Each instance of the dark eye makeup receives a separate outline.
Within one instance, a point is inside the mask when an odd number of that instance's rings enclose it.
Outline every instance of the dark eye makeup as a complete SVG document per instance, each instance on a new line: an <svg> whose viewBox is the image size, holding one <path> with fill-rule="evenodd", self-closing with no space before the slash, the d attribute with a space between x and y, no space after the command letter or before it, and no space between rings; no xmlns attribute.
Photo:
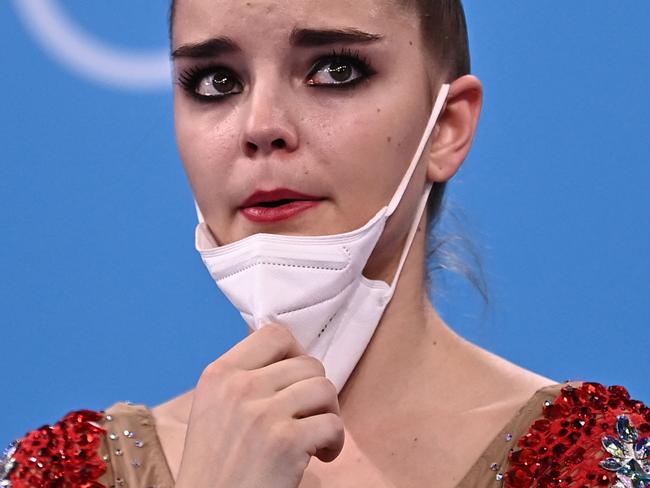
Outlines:
<svg viewBox="0 0 650 488"><path fill-rule="evenodd" d="M368 59L360 55L358 51L344 48L321 57L314 62L307 76L306 84L311 87L339 90L349 90L368 80L376 72L372 67ZM230 96L243 92L243 84L241 80L233 70L223 65L217 64L190 67L180 73L177 82L186 93L198 101L214 103L219 102ZM326 83L317 81L313 78L322 73L330 77L334 82ZM356 71L359 75L349 80L348 77ZM206 90L209 94L201 92Z"/></svg>

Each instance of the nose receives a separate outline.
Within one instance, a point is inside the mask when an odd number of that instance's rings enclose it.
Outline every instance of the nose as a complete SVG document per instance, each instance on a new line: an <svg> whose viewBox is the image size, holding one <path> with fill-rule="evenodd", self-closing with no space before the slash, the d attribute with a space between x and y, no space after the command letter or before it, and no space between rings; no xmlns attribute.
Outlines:
<svg viewBox="0 0 650 488"><path fill-rule="evenodd" d="M241 135L240 144L245 155L250 158L257 156L267 156L277 150L292 152L298 147L298 133L292 118L290 106L291 102L289 96L283 94L281 88L275 83L259 83L251 92Z"/></svg>

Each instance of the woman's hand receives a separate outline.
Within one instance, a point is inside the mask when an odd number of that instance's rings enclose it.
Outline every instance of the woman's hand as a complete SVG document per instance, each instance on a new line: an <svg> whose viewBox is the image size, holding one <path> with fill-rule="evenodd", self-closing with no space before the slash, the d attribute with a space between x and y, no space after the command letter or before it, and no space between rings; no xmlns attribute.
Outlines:
<svg viewBox="0 0 650 488"><path fill-rule="evenodd" d="M183 455L176 484L176 488L297 488L311 457L315 456L324 462L330 462L340 454L344 441L344 428L340 413L336 388L325 376L324 367L320 361L307 355L286 327L271 323L252 333L205 369L195 389Z"/></svg>

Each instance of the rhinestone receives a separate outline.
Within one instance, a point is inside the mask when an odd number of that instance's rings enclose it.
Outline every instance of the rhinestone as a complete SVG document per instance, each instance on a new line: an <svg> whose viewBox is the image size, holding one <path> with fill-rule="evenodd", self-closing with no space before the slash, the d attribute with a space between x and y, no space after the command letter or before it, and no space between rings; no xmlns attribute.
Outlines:
<svg viewBox="0 0 650 488"><path fill-rule="evenodd" d="M499 472L500 473L497 473L495 477L497 482L502 480L504 475L503 474Z"/></svg>
<svg viewBox="0 0 650 488"><path fill-rule="evenodd" d="M120 478L116 478L116 480L115 481L117 486L124 486L125 484L125 483L124 479Z"/></svg>
<svg viewBox="0 0 650 488"><path fill-rule="evenodd" d="M623 441L628 442L634 442L637 440L638 434L636 429L632 423L630 422L630 418L626 415L619 415L617 418L616 429L619 436Z"/></svg>
<svg viewBox="0 0 650 488"><path fill-rule="evenodd" d="M135 447L140 448L142 448L144 446L144 442L143 441L138 439L139 440L135 440L134 445L135 443Z"/></svg>
<svg viewBox="0 0 650 488"><path fill-rule="evenodd" d="M512 433L507 433L505 436L505 440L508 442L512 440L513 436Z"/></svg>
<svg viewBox="0 0 650 488"><path fill-rule="evenodd" d="M643 437L636 442L635 446L635 450L638 458L644 459L650 457L650 437Z"/></svg>
<svg viewBox="0 0 650 488"><path fill-rule="evenodd" d="M607 458L599 463L601 467L602 467L607 470L612 471L617 471L623 467L622 465L617 459L613 458Z"/></svg>
<svg viewBox="0 0 650 488"><path fill-rule="evenodd" d="M114 433L109 434L109 439L112 440L117 440L118 438L118 434L117 434L113 432Z"/></svg>
<svg viewBox="0 0 650 488"><path fill-rule="evenodd" d="M123 455L123 451L120 449L116 449L114 452L116 456L121 456Z"/></svg>
<svg viewBox="0 0 650 488"><path fill-rule="evenodd" d="M546 408L547 407L551 405L551 402L547 400L546 401L545 400L543 404Z"/></svg>
<svg viewBox="0 0 650 488"><path fill-rule="evenodd" d="M131 465L135 467L135 468L139 468L142 464L140 460L138 459L134 459L131 461Z"/></svg>
<svg viewBox="0 0 650 488"><path fill-rule="evenodd" d="M602 439L602 444L605 449L609 453L614 456L618 458L626 458L626 453L625 446L619 441L615 438L611 436L604 436Z"/></svg>
<svg viewBox="0 0 650 488"><path fill-rule="evenodd" d="M102 457L103 460L107 462L108 462L110 458L108 454L104 454Z"/></svg>
<svg viewBox="0 0 650 488"><path fill-rule="evenodd" d="M497 471L499 467L499 465L495 462L490 465L490 469L493 471Z"/></svg>
<svg viewBox="0 0 650 488"><path fill-rule="evenodd" d="M109 414L104 416L105 420L110 422L113 421L113 416Z"/></svg>
<svg viewBox="0 0 650 488"><path fill-rule="evenodd" d="M135 433L131 431L127 430L124 430L123 432L124 436L128 437L129 438L133 438L135 435Z"/></svg>

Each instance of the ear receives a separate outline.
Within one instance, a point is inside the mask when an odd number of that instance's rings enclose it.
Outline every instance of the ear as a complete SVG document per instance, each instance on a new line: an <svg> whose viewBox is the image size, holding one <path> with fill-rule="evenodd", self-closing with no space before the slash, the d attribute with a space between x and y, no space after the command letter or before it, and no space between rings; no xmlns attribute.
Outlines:
<svg viewBox="0 0 650 488"><path fill-rule="evenodd" d="M451 84L445 107L436 125L436 130L430 146L427 176L430 181L437 182L445 182L452 178L464 161L470 149L476 130L482 105L483 91L482 85L479 79L472 75L466 75L457 79Z"/></svg>

